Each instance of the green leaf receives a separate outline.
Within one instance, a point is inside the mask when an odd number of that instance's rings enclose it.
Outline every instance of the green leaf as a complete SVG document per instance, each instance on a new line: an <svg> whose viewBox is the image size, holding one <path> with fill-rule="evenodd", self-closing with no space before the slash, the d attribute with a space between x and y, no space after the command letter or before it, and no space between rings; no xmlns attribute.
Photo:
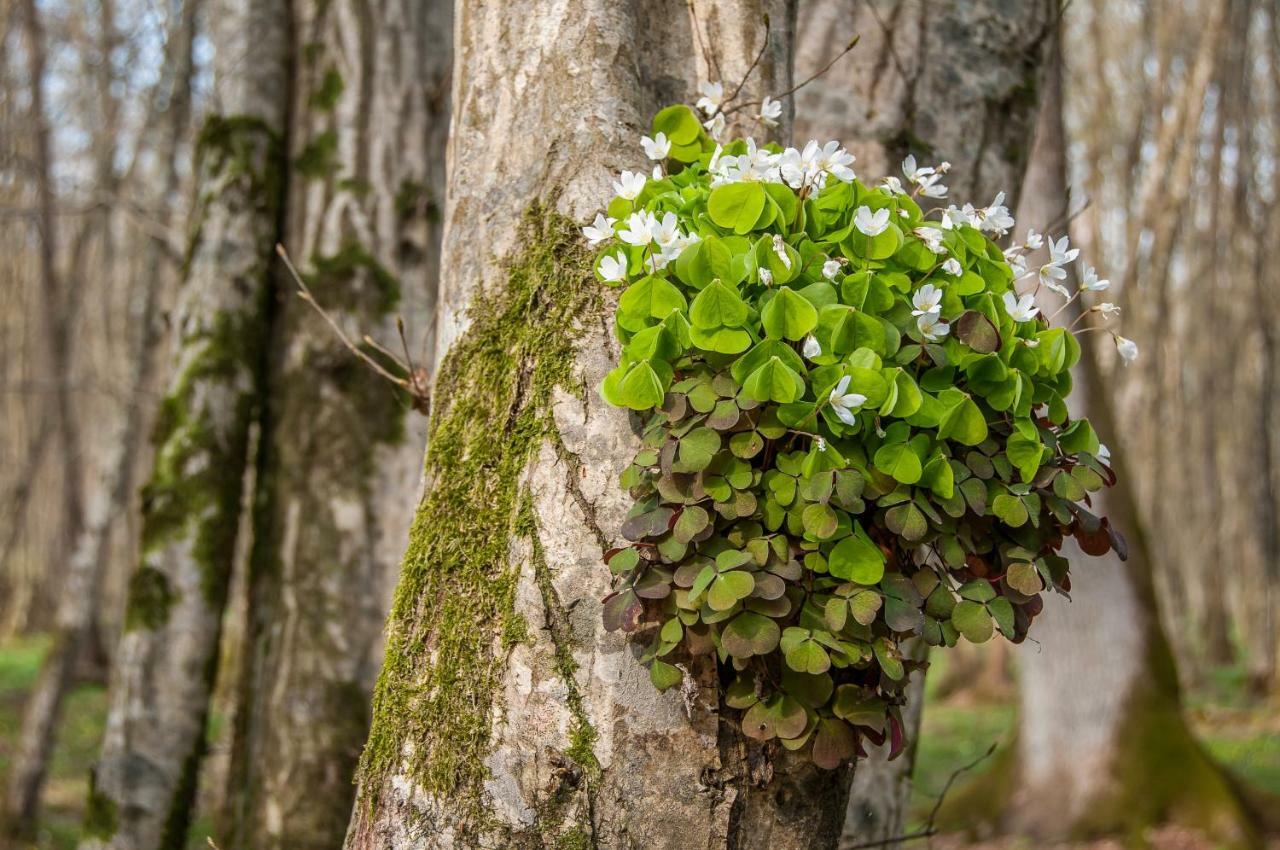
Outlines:
<svg viewBox="0 0 1280 850"><path fill-rule="evenodd" d="M740 570L735 570L718 574L710 586L707 595L707 605L715 611L722 611L730 609L740 600L751 594L755 587L755 579L751 573Z"/></svg>
<svg viewBox="0 0 1280 850"><path fill-rule="evenodd" d="M779 289L775 295L763 308L761 318L765 333L771 338L782 338L795 341L800 340L817 327L818 321L817 311L810 302L790 288L784 286Z"/></svg>
<svg viewBox="0 0 1280 850"><path fill-rule="evenodd" d="M679 439L679 457L680 471L689 472L696 472L706 469L721 446L721 437L715 430L705 427L698 427Z"/></svg>
<svg viewBox="0 0 1280 850"><path fill-rule="evenodd" d="M855 621L864 626L868 626L874 621L881 606L881 598L879 594L870 590L864 590L856 593L848 599L848 607Z"/></svg>
<svg viewBox="0 0 1280 850"><path fill-rule="evenodd" d="M650 667L650 680L659 691L664 691L683 682L683 673L675 666L659 660L654 660Z"/></svg>
<svg viewBox="0 0 1280 850"><path fill-rule="evenodd" d="M1022 480L1029 483L1034 480L1044 454L1044 448L1039 439L1029 439L1018 432L1009 438L1006 448L1006 453L1010 461L1018 470Z"/></svg>
<svg viewBox="0 0 1280 850"><path fill-rule="evenodd" d="M1032 596L1040 592L1044 587L1043 581L1037 569L1033 564L1026 562L1016 562L1010 565L1006 573L1005 580L1009 587L1026 596Z"/></svg>
<svg viewBox="0 0 1280 850"><path fill-rule="evenodd" d="M673 312L685 309L687 305L685 297L673 284L662 278L647 276L627 288L620 297L618 311L618 322L623 328L633 331L640 331L648 324L650 319L662 319Z"/></svg>
<svg viewBox="0 0 1280 850"><path fill-rule="evenodd" d="M751 612L744 612L737 615L724 629L721 635L721 644L728 653L736 658L746 658L757 655L764 655L777 647L781 636L781 630L775 621L765 616Z"/></svg>
<svg viewBox="0 0 1280 850"><path fill-rule="evenodd" d="M665 107L657 113L653 119L652 126L654 133L663 132L674 145L689 145L697 140L702 130L701 124L697 117L689 107L682 104Z"/></svg>
<svg viewBox="0 0 1280 850"><path fill-rule="evenodd" d="M785 404L798 400L804 393L805 383L802 377L784 364L780 358L774 356L749 376L743 386L743 392L750 398L759 402L774 401Z"/></svg>
<svg viewBox="0 0 1280 850"><path fill-rule="evenodd" d="M805 531L813 537L819 540L825 540L834 535L839 525L836 512L828 505L815 502L804 509L802 520Z"/></svg>
<svg viewBox="0 0 1280 850"><path fill-rule="evenodd" d="M858 524L854 534L841 540L832 550L828 557L828 567L832 576L866 585L874 585L884 576L885 558L878 546L873 543Z"/></svg>
<svg viewBox="0 0 1280 850"><path fill-rule="evenodd" d="M706 510L698 506L685 507L677 519L672 531L675 538L682 543L689 543L705 529L710 522L710 518Z"/></svg>
<svg viewBox="0 0 1280 850"><path fill-rule="evenodd" d="M968 640L974 643L982 643L990 639L994 632L992 620L984 605L967 600L962 600L956 604L951 616L951 621L957 630Z"/></svg>
<svg viewBox="0 0 1280 850"><path fill-rule="evenodd" d="M622 379L617 389L616 400L618 404L636 410L641 410L660 407L665 396L665 382L655 370L655 364L662 361L645 361L634 365Z"/></svg>
<svg viewBox="0 0 1280 850"><path fill-rule="evenodd" d="M739 234L745 234L751 231L763 211L766 196L762 185L757 182L741 182L722 185L711 190L707 205L708 215L717 226L731 230Z"/></svg>
<svg viewBox="0 0 1280 850"><path fill-rule="evenodd" d="M918 507L912 502L908 502L890 508L885 515L885 525L891 531L910 542L916 542L924 538L928 531L928 527L925 517Z"/></svg>
<svg viewBox="0 0 1280 850"><path fill-rule="evenodd" d="M1005 493L996 496L991 505L992 512L1010 527L1019 527L1025 524L1028 519L1027 509L1021 498Z"/></svg>
<svg viewBox="0 0 1280 850"><path fill-rule="evenodd" d="M891 476L900 483L913 484L920 480L923 471L920 459L908 443L893 443L881 446L874 456L874 464L877 469Z"/></svg>
<svg viewBox="0 0 1280 850"><path fill-rule="evenodd" d="M714 280L696 296L690 308L689 318L694 329L711 330L728 327L739 327L745 323L749 315L749 309L736 291L719 280Z"/></svg>
<svg viewBox="0 0 1280 850"><path fill-rule="evenodd" d="M940 399L947 407L942 415L939 427L939 437L943 439L953 439L964 445L975 446L983 442L988 436L988 427L980 409L973 400L958 390L949 390L940 395Z"/></svg>
<svg viewBox="0 0 1280 850"><path fill-rule="evenodd" d="M924 486L928 486L940 499L948 500L954 497L954 472L948 459L937 451L924 467L920 481Z"/></svg>
<svg viewBox="0 0 1280 850"><path fill-rule="evenodd" d="M785 658L787 665L796 671L815 675L823 673L830 669L830 659L827 653L815 640L806 640L785 653Z"/></svg>

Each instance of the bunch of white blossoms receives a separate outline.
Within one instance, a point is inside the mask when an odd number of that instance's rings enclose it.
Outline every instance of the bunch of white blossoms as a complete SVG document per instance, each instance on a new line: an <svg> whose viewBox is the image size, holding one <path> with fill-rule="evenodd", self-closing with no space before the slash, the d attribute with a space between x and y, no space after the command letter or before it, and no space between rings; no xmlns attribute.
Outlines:
<svg viewBox="0 0 1280 850"><path fill-rule="evenodd" d="M849 184L857 178L851 167L856 158L835 140L822 144L812 139L801 149L790 146L779 153L760 146L748 137L744 154L727 156L718 142L708 164L712 187L741 182L782 183L797 191L802 198L825 187L828 176ZM1056 241L1029 229L1023 242L1003 251L1017 282L1033 277L1038 281L1031 293L1005 292L1002 297L1007 313L1017 322L1031 321L1041 312L1034 299L1042 286L1068 299L1051 320L1083 293L1107 290L1110 280L1099 278L1093 266L1086 269L1074 295L1061 283L1067 278L1066 266L1077 259L1081 249L1071 247L1066 234ZM647 210L631 214L620 231L616 219L599 214L583 231L590 247L615 236L629 245L649 248L644 264L650 273L666 268L685 248L701 240L698 234L680 232L675 214L668 212L660 219ZM1005 193L1000 192L988 206L952 205L940 210L940 226L919 226L912 231L939 259L947 256L942 233L965 224L996 237L1005 236L1016 223L1005 203ZM922 166L909 154L902 163L903 178L885 177L881 185L896 194L935 199L945 198L949 188L939 181L952 167L947 161L937 166ZM927 342L937 342L950 333L950 324L941 319L943 288L927 282L912 295L913 312L920 333ZM718 83L703 83L697 107L713 118L703 125L718 140L714 119L720 119L719 131L723 131L723 86ZM889 227L891 211L861 206L855 212L853 226L867 237L877 237ZM672 143L662 132L640 139L646 157L655 162L653 176L656 181L664 177L662 163L670 153ZM648 181L644 172L622 171L613 185L617 197L632 201L640 195ZM622 252L602 258L598 269L605 280L616 283L627 281L626 254ZM1109 330L1122 360L1128 364L1138 357L1137 343ZM1108 301L1089 307L1070 328L1083 333L1075 327L1086 314L1098 313L1104 322L1118 315L1121 309ZM765 97L757 120L772 126L780 115L781 104ZM943 277L960 277L964 270L954 257L948 257L937 266ZM1034 271L1028 271L1026 255L1048 245L1049 259ZM809 358L821 355L819 344L810 335L801 352ZM841 262L830 259L823 267L824 278L835 279ZM902 181L914 187L909 193Z"/></svg>

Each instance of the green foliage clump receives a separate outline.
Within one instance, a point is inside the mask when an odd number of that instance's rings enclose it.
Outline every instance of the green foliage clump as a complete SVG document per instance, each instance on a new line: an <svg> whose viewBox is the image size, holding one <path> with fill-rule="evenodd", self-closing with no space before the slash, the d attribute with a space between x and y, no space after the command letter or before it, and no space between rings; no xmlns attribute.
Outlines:
<svg viewBox="0 0 1280 850"><path fill-rule="evenodd" d="M999 199L986 209L923 210L917 199L941 196L937 171L903 164L913 193L892 179L874 188L857 181L837 143L788 150L739 139L722 146L707 135L692 110L679 105L659 112L645 151L662 166L652 177L624 172L607 213L584 231L593 243L610 242L595 266L602 281L624 286L615 319L623 357L601 387L606 401L644 415L642 446L620 480L635 502L621 533L633 543L605 554L617 583L604 608L606 627L652 634L643 659L659 689L682 683L681 655L716 653L725 670L725 701L750 737L810 751L814 763L831 769L862 752L862 739L904 745L900 708L912 662L899 649L913 635L936 647L986 641L996 633L1021 642L1047 591L1069 589L1068 563L1056 552L1069 534L1093 555L1124 545L1105 520L1088 511L1089 494L1115 481L1089 421L1071 418L1065 403L1081 348L1070 330L1051 326L1015 288L1017 251L1007 254L992 240L1014 224Z"/></svg>

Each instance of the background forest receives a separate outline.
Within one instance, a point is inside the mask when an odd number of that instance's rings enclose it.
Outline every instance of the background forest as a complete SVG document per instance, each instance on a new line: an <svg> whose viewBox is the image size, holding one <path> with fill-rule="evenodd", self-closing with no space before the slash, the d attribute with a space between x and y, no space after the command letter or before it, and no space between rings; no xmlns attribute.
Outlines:
<svg viewBox="0 0 1280 850"><path fill-rule="evenodd" d="M1134 554L1081 567L1070 606L1050 609L1019 648L1000 641L935 654L923 687L918 743L900 760L859 765L841 848L912 834L937 846L1039 846L1048 840L1167 847L1262 846L1280 814L1280 338L1280 3L1260 0L858 0L692 3L703 38L682 57L656 22L689 18L685 1L494 4L408 0L0 0L0 769L5 847L248 847L401 847L378 811L348 828L389 614L422 485L429 387L455 338L471 285L491 268L475 246L509 247L513 210L579 169L598 191L619 168L644 167L636 143L655 107L695 97L693 80L740 78L773 26L752 86L777 94L821 71L858 35L859 45L794 95L794 127L782 140L841 139L865 181L897 173L904 154L955 163L950 201L984 204L1006 190L1019 227L1066 233L1103 278L1142 357L1124 365L1111 344L1092 346L1077 390L1107 438L1122 481L1107 501ZM611 115L628 140L606 156L576 161L568 130L553 148L518 149L558 128L560 107ZM593 69L620 56L650 91L623 99ZM275 244L283 244L315 301L300 298ZM586 224L583 183L570 177L567 208ZM364 773L358 806L383 807ZM509 846L632 846L564 841Z"/></svg>

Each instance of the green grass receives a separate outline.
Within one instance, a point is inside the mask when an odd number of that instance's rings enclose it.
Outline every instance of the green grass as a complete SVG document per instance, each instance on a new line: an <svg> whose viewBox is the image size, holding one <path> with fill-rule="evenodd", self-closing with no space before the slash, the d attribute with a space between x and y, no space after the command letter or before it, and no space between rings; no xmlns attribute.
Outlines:
<svg viewBox="0 0 1280 850"><path fill-rule="evenodd" d="M81 685L72 692L64 708L57 735L57 741L44 791L39 829L33 842L15 850L71 850L76 846L88 791L88 772L98 755L107 707L106 689L99 685ZM20 731L23 708L27 693L36 679L48 642L39 638L28 638L0 644L0 777L6 776ZM204 839L209 827L206 821L198 820L189 842L189 848L207 848Z"/></svg>

